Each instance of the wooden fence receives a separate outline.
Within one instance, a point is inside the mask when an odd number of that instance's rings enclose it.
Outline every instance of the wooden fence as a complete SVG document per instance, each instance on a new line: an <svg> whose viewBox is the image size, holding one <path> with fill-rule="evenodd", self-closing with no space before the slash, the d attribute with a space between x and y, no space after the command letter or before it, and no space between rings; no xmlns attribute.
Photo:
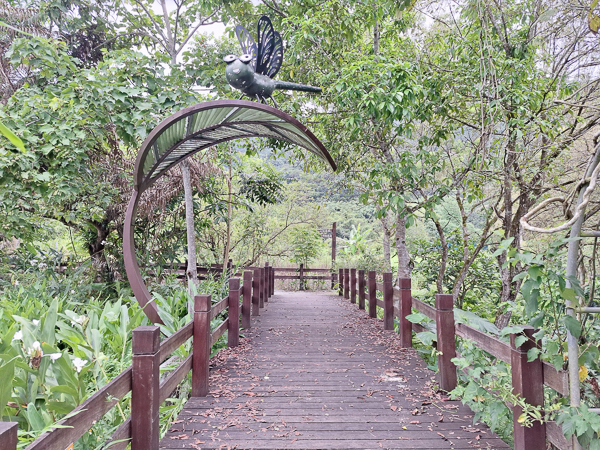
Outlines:
<svg viewBox="0 0 600 450"><path fill-rule="evenodd" d="M251 316L257 316L274 291L274 270L267 265L243 272L243 284L238 277L229 279L229 294L214 305L209 295L199 295L194 298L194 318L182 328L161 342L160 328L156 326L141 326L132 331L132 365L77 407L64 419L57 423L61 427L43 434L24 450L65 450L93 427L94 423L115 406L127 394L131 391L131 415L113 434L105 444L116 450L124 449L131 443L131 450L157 450L159 443L159 407L192 370L192 396L207 396L209 389L209 359L212 345L227 332L229 348L239 344L240 306L241 300L241 326L246 329L251 328ZM184 343L192 338L192 352L162 380L160 376L160 366ZM0 422L0 450L17 450L17 422ZM211 321L227 309L229 315L211 332Z"/></svg>
<svg viewBox="0 0 600 450"><path fill-rule="evenodd" d="M458 355L456 349L456 337L473 341L478 347L499 360L511 365L513 393L518 395L533 406L544 406L544 386L548 386L564 397L569 394L568 373L563 370L558 371L551 365L537 357L534 361L528 361L527 353L529 349L540 346L533 337L535 330L529 326L523 326L520 334L528 338L519 348L515 344L516 334L510 334L510 343L504 342L495 336L481 331L463 323L455 323L453 301L453 295L435 294L435 308L411 296L411 278L400 279L399 288L394 288L392 273L382 273L383 283L378 283L376 271L345 269L339 269L339 294L353 303L358 302L359 309L365 309L365 300L367 300L369 316L377 319L377 306L383 309L384 330L394 330L394 317L399 319L399 334L402 347L408 348L412 347L412 332L429 331L421 325L411 322L405 318L411 313L413 308L435 321L437 338L439 387L447 392L453 390L457 384L457 368L451 360ZM513 411L513 421L515 450L546 450L547 440L561 450L572 450L572 444L566 440L560 428L555 422L542 423L536 420L531 428L526 428L517 422L521 412L521 407L507 404ZM383 299L377 299L377 292L383 293Z"/></svg>

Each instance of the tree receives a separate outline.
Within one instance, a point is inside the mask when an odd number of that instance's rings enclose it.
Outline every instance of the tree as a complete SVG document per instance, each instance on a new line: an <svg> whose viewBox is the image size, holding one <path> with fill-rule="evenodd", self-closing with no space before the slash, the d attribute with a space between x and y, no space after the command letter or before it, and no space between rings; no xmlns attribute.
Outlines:
<svg viewBox="0 0 600 450"><path fill-rule="evenodd" d="M173 71L167 75L159 63L138 53L119 51L96 67L86 68L79 67L76 60L67 54L66 45L58 41L31 38L16 41L10 54L12 64L36 67L35 83L23 86L12 96L3 112L3 120L25 141L26 153L3 146L0 164L2 185L11 187L1 190L3 232L25 240L35 238L35 217L46 217L58 220L82 232L92 231L87 241L90 254L100 264L104 264L103 251L108 235L121 226L130 186L128 174L133 170L131 160L141 141L156 123L174 107L195 103L198 98L190 92L183 72Z"/></svg>

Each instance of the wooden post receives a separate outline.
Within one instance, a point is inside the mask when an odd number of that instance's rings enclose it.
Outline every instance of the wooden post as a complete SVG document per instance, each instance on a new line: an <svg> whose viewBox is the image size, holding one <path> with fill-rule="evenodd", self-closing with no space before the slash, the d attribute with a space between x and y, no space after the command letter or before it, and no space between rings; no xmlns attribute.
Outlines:
<svg viewBox="0 0 600 450"><path fill-rule="evenodd" d="M260 316L260 269L254 269L253 273L252 290L252 316Z"/></svg>
<svg viewBox="0 0 600 450"><path fill-rule="evenodd" d="M244 271L243 276L243 292L242 315L242 327L245 329L251 329L251 318L250 320L252 297L252 271Z"/></svg>
<svg viewBox="0 0 600 450"><path fill-rule="evenodd" d="M275 267L269 267L269 297L270 299L273 295L273 272L275 269Z"/></svg>
<svg viewBox="0 0 600 450"><path fill-rule="evenodd" d="M231 278L229 281L228 310L228 348L239 346L239 310L240 288L240 278Z"/></svg>
<svg viewBox="0 0 600 450"><path fill-rule="evenodd" d="M358 299L359 309L364 310L365 308L365 272L362 268L358 272Z"/></svg>
<svg viewBox="0 0 600 450"><path fill-rule="evenodd" d="M336 241L337 227L337 223L333 221L332 230L332 265L334 265L336 258Z"/></svg>
<svg viewBox="0 0 600 450"><path fill-rule="evenodd" d="M339 296L343 296L344 294L344 270L341 268L339 268L338 271L339 286L338 290Z"/></svg>
<svg viewBox="0 0 600 450"><path fill-rule="evenodd" d="M400 278L400 291L399 314L399 329L401 344L402 348L412 348L412 323L405 317L411 314L412 310L411 278Z"/></svg>
<svg viewBox="0 0 600 450"><path fill-rule="evenodd" d="M536 330L529 326L524 326L521 334L510 334L511 350L511 365L513 393L524 399L529 404L536 406L544 406L543 372L542 361L537 357L532 361L528 361L527 353L530 349L538 347L533 335ZM519 417L522 413L522 408L516 405L513 409L514 450L546 450L546 425L535 420L532 427L527 428L518 422ZM518 348L516 347L515 338L520 335L524 335L528 339Z"/></svg>
<svg viewBox="0 0 600 450"><path fill-rule="evenodd" d="M350 298L349 289L350 291L349 269L345 267L344 272L344 296L345 300Z"/></svg>
<svg viewBox="0 0 600 450"><path fill-rule="evenodd" d="M438 365L440 389L447 391L453 390L457 384L457 373L456 366L452 363L451 359L456 357L455 338L455 328L453 306L453 296L450 294L436 294L435 298L436 314L437 340L437 349L440 353L438 357Z"/></svg>
<svg viewBox="0 0 600 450"><path fill-rule="evenodd" d="M394 330L394 310L393 299L394 295L393 282L393 277L392 273L383 273L383 285L384 307L384 330Z"/></svg>
<svg viewBox="0 0 600 450"><path fill-rule="evenodd" d="M260 270L259 293L259 306L261 309L264 308L265 304L265 300L264 296L265 290L265 269L260 267L259 272Z"/></svg>
<svg viewBox="0 0 600 450"><path fill-rule="evenodd" d="M140 326L133 330L132 337L132 381L131 418L131 450L158 450L160 426L159 419L160 351L160 328L156 326Z"/></svg>
<svg viewBox="0 0 600 450"><path fill-rule="evenodd" d="M354 304L356 304L357 294L357 285L356 287L357 277L356 268L351 268L350 271L350 302Z"/></svg>
<svg viewBox="0 0 600 450"><path fill-rule="evenodd" d="M265 274L264 295L264 299L267 303L270 296L270 270L269 263L265 261Z"/></svg>
<svg viewBox="0 0 600 450"><path fill-rule="evenodd" d="M376 271L368 271L368 292L369 298L368 296L369 306L369 315L372 319L377 317L377 300L376 277Z"/></svg>
<svg viewBox="0 0 600 450"><path fill-rule="evenodd" d="M192 397L203 397L207 395L209 391L209 362L211 346L210 344L211 338L210 321L211 299L211 295L198 295L194 297L194 317L192 369Z"/></svg>
<svg viewBox="0 0 600 450"><path fill-rule="evenodd" d="M299 290L302 291L304 290L304 267L303 263L301 263L299 269Z"/></svg>
<svg viewBox="0 0 600 450"><path fill-rule="evenodd" d="M0 422L0 450L17 450L17 440L18 422Z"/></svg>

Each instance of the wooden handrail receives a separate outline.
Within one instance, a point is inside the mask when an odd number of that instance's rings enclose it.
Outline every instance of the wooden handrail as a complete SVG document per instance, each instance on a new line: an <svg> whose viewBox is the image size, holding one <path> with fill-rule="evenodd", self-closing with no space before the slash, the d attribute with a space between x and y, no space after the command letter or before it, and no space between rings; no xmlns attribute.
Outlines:
<svg viewBox="0 0 600 450"><path fill-rule="evenodd" d="M160 363L164 362L173 352L191 338L193 334L193 321L189 321L186 325L163 341L162 342L160 348Z"/></svg>
<svg viewBox="0 0 600 450"><path fill-rule="evenodd" d="M212 332L211 337L210 346L214 345L223 334L227 331L228 327L228 320L225 320Z"/></svg>
<svg viewBox="0 0 600 450"><path fill-rule="evenodd" d="M216 304L212 306L210 314L210 320L212 320L215 318L222 312L227 308L229 299L228 297L225 297Z"/></svg>
<svg viewBox="0 0 600 450"><path fill-rule="evenodd" d="M131 391L132 377L132 368L130 365L128 368L74 409L67 418L61 420L56 424L64 428L57 428L40 436L36 440L26 447L26 450L41 450L64 449L77 440L90 429L93 423L98 420L111 409L128 393Z"/></svg>
<svg viewBox="0 0 600 450"><path fill-rule="evenodd" d="M62 427L43 434L28 446L25 450L62 450L76 441L90 429L94 423L115 406L127 394L132 390L132 381L134 377L134 365L126 369L73 410L69 416L56 424ZM237 336L239 331L233 333L232 329L239 327L237 312L239 305L229 304L230 300L239 303L242 296L248 300L251 296L252 278L250 273L241 287L238 279L230 279L230 288L235 287L234 291L211 308L206 313L211 320L229 307L236 308L234 324L228 319L224 320L212 333L208 332L203 340L211 346L228 330L230 341L228 345L237 345ZM164 402L193 368L196 354L194 350L173 370L159 384L158 392L148 392L149 400L137 398L137 406L158 400L158 404ZM151 355L153 367L167 360L173 352L191 338L199 339L198 332L195 328L195 322L191 321L160 343L156 351ZM114 432L105 445L118 440L110 447L117 450L126 448L133 436L135 443L135 429L140 429L139 417L135 416L135 425L130 415ZM156 429L154 423L143 427L146 431L141 442L146 442L144 450L156 450L158 444L154 445ZM262 284L265 297L272 296L273 268L262 268L266 278ZM6 439L11 438L16 425L12 422L2 424L1 430ZM139 346L143 342L138 339L137 350L142 352L139 356L145 357L146 345ZM156 336L157 327L141 327L147 335L151 330ZM241 313L247 315L242 321L250 321L250 311L247 307ZM137 378L151 376L149 372L137 373ZM16 450L16 444L10 444L9 450ZM152 386L155 382L147 382L148 386ZM210 346L208 348L207 359L210 354ZM208 367L208 361L204 364Z"/></svg>
<svg viewBox="0 0 600 450"><path fill-rule="evenodd" d="M413 297L404 307L404 311L410 311L410 306L436 322L438 326L425 327L417 323L411 323L401 318L398 305L402 305L403 295L410 295L410 279L400 279L401 289L393 289L394 306L376 296L377 291L384 293L385 300L385 283L375 283L376 274L369 271L369 315L374 318L378 316L374 310L378 307L384 308L384 319L391 312L400 319L400 330L403 347L412 346L412 339L403 327L409 327L413 331L418 332L435 330L437 337L438 352L445 357L438 357L438 366L442 377L440 381L442 389L452 389L456 382L456 368L447 354L455 354L455 336L475 342L477 347L511 366L513 383L513 389L528 402L535 405L543 404L543 384L563 395L569 395L568 374L565 370L557 370L550 364L537 358L530 362L527 357L527 350L536 346L531 327L525 329L528 340L522 347L517 348L495 336L463 323L455 323L453 314L451 297L444 296L444 306L440 308L433 307ZM535 450L545 448L546 439L561 450L571 449L571 444L566 441L559 426L552 422L545 424L536 421L531 429L525 429L517 422L519 411L515 412L515 450ZM349 269L339 269L339 295L349 299L349 292L356 289L355 282L348 277ZM384 274L384 279L390 279L391 274ZM512 334L510 339L514 342L516 334ZM363 284L359 283L359 289L365 289ZM358 296L366 294L360 291Z"/></svg>

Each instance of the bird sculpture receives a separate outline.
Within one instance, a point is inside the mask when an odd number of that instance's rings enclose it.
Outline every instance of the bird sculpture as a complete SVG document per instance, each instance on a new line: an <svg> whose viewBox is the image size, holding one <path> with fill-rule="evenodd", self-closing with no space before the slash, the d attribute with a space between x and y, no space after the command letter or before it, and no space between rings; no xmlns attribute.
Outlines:
<svg viewBox="0 0 600 450"><path fill-rule="evenodd" d="M274 30L272 23L267 16L263 16L258 20L257 35L258 45L246 28L240 25L236 25L235 32L243 52L242 56L228 55L223 59L227 65L225 71L227 80L232 87L241 91L244 95L263 103L267 103L267 99L271 99L276 106L275 100L271 96L276 89L285 90L292 90L316 93L320 93L322 88L282 81L278 81L273 79L280 70L283 59L283 43L280 34Z"/></svg>

